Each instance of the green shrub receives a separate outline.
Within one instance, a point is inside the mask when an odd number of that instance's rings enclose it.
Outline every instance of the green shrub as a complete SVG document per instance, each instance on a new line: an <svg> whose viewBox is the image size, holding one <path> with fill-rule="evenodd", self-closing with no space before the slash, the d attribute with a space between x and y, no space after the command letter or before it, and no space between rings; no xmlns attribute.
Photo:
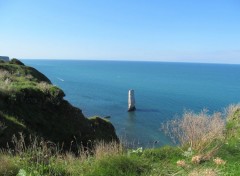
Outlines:
<svg viewBox="0 0 240 176"><path fill-rule="evenodd" d="M8 62L11 64L21 65L24 66L24 64L19 60L15 58L12 59Z"/></svg>

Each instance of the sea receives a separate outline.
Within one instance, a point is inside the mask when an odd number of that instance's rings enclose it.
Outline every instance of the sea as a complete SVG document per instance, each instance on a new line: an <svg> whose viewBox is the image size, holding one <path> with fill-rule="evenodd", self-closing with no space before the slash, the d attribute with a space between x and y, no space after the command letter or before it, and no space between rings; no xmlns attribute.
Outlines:
<svg viewBox="0 0 240 176"><path fill-rule="evenodd" d="M206 108L210 114L218 111L222 111L231 104L236 104L240 102L240 65L220 64L179 63L157 62L123 61L97 61L75 60L48 60L22 59L24 63L37 69L44 74L51 80L53 84L61 88L66 94L65 99L75 106L81 109L83 113L86 117L98 116L102 117L111 116L108 120L112 122L119 137L124 141L137 147L156 147L166 145L174 145L161 129L161 125L174 118L180 118L185 111L192 111L198 113ZM127 112L128 102L128 90L134 89L136 104L136 111L132 112Z"/></svg>

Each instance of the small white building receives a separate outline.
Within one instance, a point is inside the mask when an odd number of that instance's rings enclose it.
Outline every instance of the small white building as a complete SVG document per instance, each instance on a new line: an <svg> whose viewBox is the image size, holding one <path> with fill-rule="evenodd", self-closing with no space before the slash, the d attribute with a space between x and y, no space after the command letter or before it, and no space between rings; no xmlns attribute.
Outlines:
<svg viewBox="0 0 240 176"><path fill-rule="evenodd" d="M0 60L2 60L6 62L9 62L9 57L7 56L0 56Z"/></svg>

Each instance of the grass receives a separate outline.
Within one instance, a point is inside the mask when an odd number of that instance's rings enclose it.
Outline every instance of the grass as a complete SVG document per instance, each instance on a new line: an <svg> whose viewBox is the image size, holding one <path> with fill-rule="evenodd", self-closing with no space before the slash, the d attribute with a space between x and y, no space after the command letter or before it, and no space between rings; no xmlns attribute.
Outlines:
<svg viewBox="0 0 240 176"><path fill-rule="evenodd" d="M221 132L222 136L219 141L218 135L214 134L211 138L207 138L212 145L206 145L204 141L195 146L203 145L204 150L199 150L192 145L194 141L187 141L178 146L167 146L153 149L128 149L119 143L115 142L107 143L103 141L97 142L94 148L88 148L79 146L77 155L70 152L63 152L60 147L51 142L36 138L31 138L31 146L26 146L23 134L20 138L13 137L14 149L4 150L0 151L0 175L26 175L67 176L103 176L107 175L109 176L122 175L137 176L144 175L142 176L174 175L185 176L183 175L196 176L205 175L212 176L223 175L225 176L240 175L240 134L238 128L240 121L239 104L228 108L225 114L220 116L215 114L211 116L202 113L198 114L188 113L188 120L195 125L199 125L199 118L203 121L202 117L207 118L208 124L207 130L210 126L217 129L221 127L223 130L216 130ZM214 119L216 117L226 121L222 127L222 121L218 125L219 120ZM213 138L217 136L217 149ZM190 131L186 131L197 136L203 136ZM186 112L182 119L182 123L185 122ZM213 130L209 130L208 133L212 133ZM213 121L216 124L212 125ZM220 140L221 145L218 144ZM191 122L195 120L197 122ZM194 138L188 138L191 140Z"/></svg>
<svg viewBox="0 0 240 176"><path fill-rule="evenodd" d="M52 96L58 96L60 92L61 93L63 97L64 95L60 89L50 83L50 81L42 74L33 68L21 65L2 63L0 66L0 89L1 91L7 93L5 94L10 94L19 92L24 89L40 90L44 93L48 93Z"/></svg>
<svg viewBox="0 0 240 176"><path fill-rule="evenodd" d="M212 139L214 137L208 138L209 142L214 144L206 146L204 142L200 142L205 149L210 148L210 150L206 150L199 152L197 148L186 148L185 146L191 146L191 142L187 141L179 146L167 146L153 149L128 149L116 142L107 143L103 141L99 141L93 149L79 146L78 155L68 152L63 152L58 146L53 143L36 138L32 138L31 146L26 146L24 142L24 135L20 139L12 138L15 146L14 150L5 150L0 153L0 175L24 175L69 176L103 176L107 175L109 176L122 175L137 176L141 175L145 176L172 175L177 175L182 176L186 175L193 176L201 176L205 175L209 176L226 175L240 175L240 134L237 127L240 123L239 105L235 105L233 109L231 105L226 112L225 117L226 122L224 126L220 122L218 126L224 129L220 131L224 138L219 141L223 142L212 152L215 144ZM210 123L209 126L216 128L217 123L213 119L216 118L216 113L212 116L207 116L201 113L201 118L214 118L206 120L211 123L214 122L214 127ZM192 114L192 116L188 113L187 119L199 121L199 114ZM192 133L192 131L187 131L191 134L199 136L199 134ZM191 124L198 124L191 121ZM182 121L187 120L182 117ZM207 155L209 157L204 159Z"/></svg>
<svg viewBox="0 0 240 176"><path fill-rule="evenodd" d="M12 156L8 154L2 154L4 153L0 154L0 175L2 176L6 175L7 176L13 176L17 175L18 171L19 173L20 167L18 164L17 160L19 160L19 158Z"/></svg>
<svg viewBox="0 0 240 176"><path fill-rule="evenodd" d="M78 156L71 153L52 152L52 153L47 152L42 146L33 150L32 149L28 149L23 152L14 155L3 152L0 155L1 168L0 175L15 175L18 173L25 173L25 175L45 175L49 176L56 175L69 175L76 176L80 175L87 176L103 176L107 175L111 176L120 175L130 175L134 176L143 175L147 176L150 175L193 175L191 176L200 175L237 175L239 172L239 165L237 161L233 162L228 162L224 165L216 164L213 160L200 164L191 162L191 158L184 157L181 150L176 147L165 147L157 149L147 149L138 154L134 153L129 155L125 152L121 153L117 150L115 154L110 155L106 154L106 150L102 151L103 153L97 156L91 154L87 151ZM105 146L107 144L100 144Z"/></svg>
<svg viewBox="0 0 240 176"><path fill-rule="evenodd" d="M0 110L0 113L4 118L10 122L14 123L15 124L24 128L26 128L26 126L16 118L12 116L7 115L3 114Z"/></svg>
<svg viewBox="0 0 240 176"><path fill-rule="evenodd" d="M127 156L122 150L122 148L119 144L115 142L107 144L103 142L99 142L97 146L94 150L90 150L85 148L80 148L79 155L77 156L70 152L63 153L54 145L52 145L46 141L36 139L36 138L32 140L31 146L26 147L26 146L22 137L19 141L15 137L15 147L14 151L4 151L0 153L1 161L0 159L1 165L5 168L1 169L0 175L10 175L20 173L27 175L50 175L48 176L56 175L93 175L91 176L100 175L108 175L112 176L119 175L140 175L145 172L149 170L149 166L143 163L140 158Z"/></svg>

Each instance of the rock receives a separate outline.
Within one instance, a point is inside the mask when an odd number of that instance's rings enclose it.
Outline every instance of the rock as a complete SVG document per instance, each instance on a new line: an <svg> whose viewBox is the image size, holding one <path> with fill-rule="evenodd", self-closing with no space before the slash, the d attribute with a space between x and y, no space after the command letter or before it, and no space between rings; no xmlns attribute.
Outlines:
<svg viewBox="0 0 240 176"><path fill-rule="evenodd" d="M135 111L136 109L135 105L135 101L134 90L129 90L128 95L128 111L130 112L131 111Z"/></svg>
<svg viewBox="0 0 240 176"><path fill-rule="evenodd" d="M9 57L7 56L0 56L0 60L2 60L6 62L9 62Z"/></svg>

